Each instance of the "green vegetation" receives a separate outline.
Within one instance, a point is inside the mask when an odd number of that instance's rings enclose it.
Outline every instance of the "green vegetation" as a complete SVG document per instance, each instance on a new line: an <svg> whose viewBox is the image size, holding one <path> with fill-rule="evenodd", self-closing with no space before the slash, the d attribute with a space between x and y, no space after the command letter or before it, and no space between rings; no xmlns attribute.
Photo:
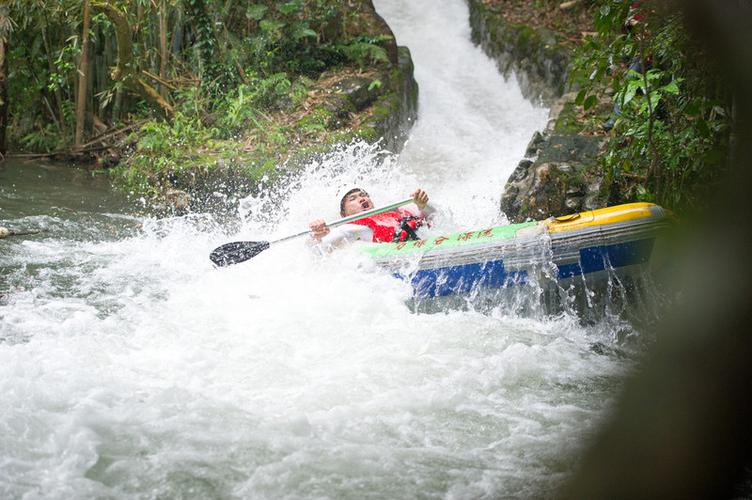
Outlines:
<svg viewBox="0 0 752 500"><path fill-rule="evenodd" d="M728 85L706 50L690 38L681 16L669 3L642 2L637 12L629 0L596 0L597 14L595 22L596 35L589 38L577 51L571 78L580 89L575 102L589 113L591 129L596 129L611 115L615 122L601 160L609 182L612 201L640 200L655 201L668 207L681 210L701 208L710 192L725 170L731 125L731 97ZM613 103L604 101L602 97L608 88L620 110L612 113Z"/></svg>
<svg viewBox="0 0 752 500"><path fill-rule="evenodd" d="M116 158L126 157L114 171L115 178L126 190L140 194L156 194L174 184L186 171L210 169L219 164L243 165L239 169L253 181L275 175L274 167L296 151L315 151L320 144L353 136L345 127L356 110L328 98L327 86L353 74L363 78L372 102L380 94L389 55L392 37L378 30L379 24L367 1L344 3L337 0L257 0L252 3L229 0L11 0L0 4L0 30L8 68L8 148L32 153L66 152L82 159L117 150ZM83 26L88 26L87 36L82 36Z"/></svg>

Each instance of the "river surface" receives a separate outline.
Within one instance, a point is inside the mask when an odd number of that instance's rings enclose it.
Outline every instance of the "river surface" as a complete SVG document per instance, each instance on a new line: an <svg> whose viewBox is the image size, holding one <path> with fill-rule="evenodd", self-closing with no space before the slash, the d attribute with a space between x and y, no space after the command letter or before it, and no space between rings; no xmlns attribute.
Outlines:
<svg viewBox="0 0 752 500"><path fill-rule="evenodd" d="M353 498L485 498L550 496L573 466L573 457L606 414L633 355L621 341L624 325L613 319L585 327L573 316L516 315L502 306L483 313L466 310L414 315L405 304L410 292L406 285L370 265L351 249L321 259L299 240L275 247L240 265L213 270L207 255L216 245L233 240L274 238L301 231L313 218L337 219L337 192L355 183L369 190L377 205L400 199L421 185L440 209L435 227L445 231L504 223L498 209L502 185L519 160L533 131L544 127L547 111L525 102L514 80L505 83L492 62L471 44L467 8L462 0L377 0L376 7L394 29L399 43L411 48L420 89L420 115L402 155L394 156L369 145L353 144L308 167L297 183L238 203L238 223L226 227L206 213L158 220L140 216L141 202L120 197L86 171L45 164L7 162L0 167L0 224L16 230L45 229L38 235L0 240L0 479L0 498Z"/></svg>

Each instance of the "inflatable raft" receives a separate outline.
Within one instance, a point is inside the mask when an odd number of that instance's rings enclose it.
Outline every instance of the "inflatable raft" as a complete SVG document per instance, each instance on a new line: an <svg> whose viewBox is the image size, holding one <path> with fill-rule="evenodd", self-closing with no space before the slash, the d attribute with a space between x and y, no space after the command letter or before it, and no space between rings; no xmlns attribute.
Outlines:
<svg viewBox="0 0 752 500"><path fill-rule="evenodd" d="M573 280L591 282L599 277L613 276L625 271L646 270L656 259L656 241L671 223L671 215L659 206L649 203L632 203L544 220L468 231L409 242L364 245L363 251L370 255L378 264L411 283L415 300L457 296L473 296L533 283L554 282L560 289Z"/></svg>

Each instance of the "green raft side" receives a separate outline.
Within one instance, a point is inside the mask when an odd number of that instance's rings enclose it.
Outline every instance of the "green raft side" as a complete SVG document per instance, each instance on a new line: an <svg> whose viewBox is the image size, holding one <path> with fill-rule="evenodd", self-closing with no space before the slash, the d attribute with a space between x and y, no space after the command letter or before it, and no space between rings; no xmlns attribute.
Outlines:
<svg viewBox="0 0 752 500"><path fill-rule="evenodd" d="M420 240L395 243L379 243L368 245L361 250L374 257L404 256L417 253L426 253L434 249L478 245L482 245L492 241L511 239L515 237L520 230L538 224L537 220L530 222L501 226L478 230L453 233L447 236L441 236Z"/></svg>

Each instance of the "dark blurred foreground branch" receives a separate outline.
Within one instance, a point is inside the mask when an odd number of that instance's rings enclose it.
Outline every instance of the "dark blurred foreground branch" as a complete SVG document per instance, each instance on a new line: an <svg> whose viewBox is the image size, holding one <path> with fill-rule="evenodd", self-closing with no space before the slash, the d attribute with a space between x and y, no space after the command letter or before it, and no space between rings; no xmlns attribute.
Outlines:
<svg viewBox="0 0 752 500"><path fill-rule="evenodd" d="M752 453L752 337L752 266L748 263L752 246L752 212L749 200L752 193L752 8L750 0L686 0L683 5L693 23L691 28L723 63L735 93L736 121L729 178L713 205L714 209L683 242L681 289L687 291L685 300L658 331L656 347L634 377L627 381L613 414L582 458L577 472L559 493L559 497L576 499L655 498L720 498L739 497L750 492L739 492L739 485L749 478Z"/></svg>

